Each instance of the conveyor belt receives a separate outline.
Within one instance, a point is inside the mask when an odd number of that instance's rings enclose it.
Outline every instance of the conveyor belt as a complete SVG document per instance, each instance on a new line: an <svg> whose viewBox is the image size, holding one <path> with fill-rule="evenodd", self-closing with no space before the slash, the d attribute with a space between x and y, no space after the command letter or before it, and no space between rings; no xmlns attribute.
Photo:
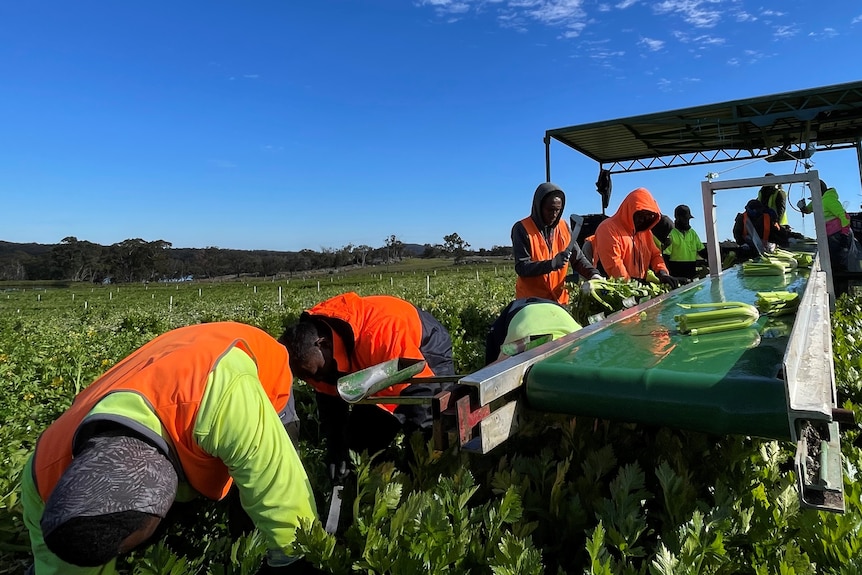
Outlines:
<svg viewBox="0 0 862 575"><path fill-rule="evenodd" d="M742 330L697 336L683 335L677 331L674 316L686 311L677 304L737 301L755 304L756 292L783 290L803 293L809 276L808 270L799 270L783 276L744 276L740 265L714 278L708 277L665 297L624 312L627 316L572 342L568 347L531 366L524 379L528 407L542 411L655 424L721 434L743 434L776 439L793 439L788 419L786 389L782 373L782 363L795 317L772 318L762 317L753 327Z"/></svg>

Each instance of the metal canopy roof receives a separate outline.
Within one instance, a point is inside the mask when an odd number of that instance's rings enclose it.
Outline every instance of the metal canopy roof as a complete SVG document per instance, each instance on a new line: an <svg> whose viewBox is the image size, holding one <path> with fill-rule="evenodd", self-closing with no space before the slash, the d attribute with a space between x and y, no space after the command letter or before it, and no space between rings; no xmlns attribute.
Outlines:
<svg viewBox="0 0 862 575"><path fill-rule="evenodd" d="M862 81L805 90L613 120L547 130L545 137L547 167L549 172L550 141L556 140L599 162L603 168L613 173L760 158L779 160L806 160L816 150L858 147L862 134Z"/></svg>

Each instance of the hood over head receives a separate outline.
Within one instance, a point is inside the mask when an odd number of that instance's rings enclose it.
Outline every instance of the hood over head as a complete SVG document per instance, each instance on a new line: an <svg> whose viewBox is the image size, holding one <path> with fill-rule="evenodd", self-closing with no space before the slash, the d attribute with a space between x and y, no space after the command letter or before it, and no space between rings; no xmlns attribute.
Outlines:
<svg viewBox="0 0 862 575"><path fill-rule="evenodd" d="M637 188L628 194L623 200L617 211L612 218L616 220L621 226L631 234L635 234L635 227L633 218L635 213L640 210L647 210L655 213L659 216L646 231L650 230L661 220L661 212L657 203L649 191L645 188Z"/></svg>
<svg viewBox="0 0 862 575"><path fill-rule="evenodd" d="M747 211L752 212L760 212L763 210L763 206L762 202L756 199L752 199L747 202L745 207Z"/></svg>
<svg viewBox="0 0 862 575"><path fill-rule="evenodd" d="M532 206L531 217L536 225L541 230L546 226L543 220L541 208L544 198L551 194L559 195L562 200L562 208L559 215L548 227L553 227L557 225L565 210L565 194L560 187L550 182L546 182L539 185L535 191Z"/></svg>

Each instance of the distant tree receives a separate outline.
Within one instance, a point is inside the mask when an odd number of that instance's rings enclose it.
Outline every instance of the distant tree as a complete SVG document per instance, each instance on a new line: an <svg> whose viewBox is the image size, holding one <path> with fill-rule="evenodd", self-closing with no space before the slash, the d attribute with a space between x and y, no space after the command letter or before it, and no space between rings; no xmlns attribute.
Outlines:
<svg viewBox="0 0 862 575"><path fill-rule="evenodd" d="M53 247L51 253L52 262L59 273L60 278L75 281L92 281L97 272L103 265L102 259L104 250L103 246L86 241L79 241L75 236L69 236L62 239L60 243Z"/></svg>
<svg viewBox="0 0 862 575"><path fill-rule="evenodd" d="M172 244L163 240L148 242L138 238L124 240L108 247L109 263L108 271L115 281L122 282L147 281L159 279L166 275L168 263L167 251Z"/></svg>
<svg viewBox="0 0 862 575"><path fill-rule="evenodd" d="M511 245L504 246L493 245L488 255L496 256L513 257L513 250Z"/></svg>
<svg viewBox="0 0 862 575"><path fill-rule="evenodd" d="M204 277L211 278L216 277L225 273L223 265L224 259L222 252L217 246L209 246L201 250L197 250L195 260L195 268L198 270L195 275L199 275Z"/></svg>
<svg viewBox="0 0 862 575"><path fill-rule="evenodd" d="M401 259L403 255L404 244L393 234L384 239L385 247L387 251L387 263L391 261Z"/></svg>
<svg viewBox="0 0 862 575"><path fill-rule="evenodd" d="M355 246L352 251L352 255L354 263L362 267L366 266L366 259L369 254L372 250L370 246L362 244L364 245Z"/></svg>
<svg viewBox="0 0 862 575"><path fill-rule="evenodd" d="M470 244L465 241L455 232L444 237L443 251L453 257L456 263L461 262L465 257L467 255Z"/></svg>
<svg viewBox="0 0 862 575"><path fill-rule="evenodd" d="M187 248L168 250L167 277L175 279L181 279L191 275L199 277L203 275L199 270L197 266L197 253L203 250L198 250Z"/></svg>
<svg viewBox="0 0 862 575"><path fill-rule="evenodd" d="M259 273L264 276L275 276L282 268L284 263L283 258L272 255L265 255L260 258L260 264Z"/></svg>
<svg viewBox="0 0 862 575"><path fill-rule="evenodd" d="M428 259L440 257L444 254L443 246L436 244L435 245L424 243L424 249L421 258Z"/></svg>
<svg viewBox="0 0 862 575"><path fill-rule="evenodd" d="M44 254L40 254L35 256L24 256L21 261L25 270L25 279L60 279L56 274L56 269L52 263L50 252Z"/></svg>
<svg viewBox="0 0 862 575"><path fill-rule="evenodd" d="M253 266L255 262L249 258L247 254L240 250L224 250L226 259L228 263L231 274L238 278L240 277L243 272L250 270L250 265Z"/></svg>
<svg viewBox="0 0 862 575"><path fill-rule="evenodd" d="M353 244L348 244L336 251L335 256L335 267L338 268L346 266L352 264L354 260L352 252L354 248Z"/></svg>
<svg viewBox="0 0 862 575"><path fill-rule="evenodd" d="M5 280L23 280L27 279L26 262L33 258L25 254L21 257L15 257L5 256L0 259L0 279Z"/></svg>

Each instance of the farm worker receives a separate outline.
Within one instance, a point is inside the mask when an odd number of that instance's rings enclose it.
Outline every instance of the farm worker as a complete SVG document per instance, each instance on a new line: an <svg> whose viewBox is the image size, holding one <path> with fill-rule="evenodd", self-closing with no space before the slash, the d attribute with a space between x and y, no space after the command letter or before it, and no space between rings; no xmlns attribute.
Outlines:
<svg viewBox="0 0 862 575"><path fill-rule="evenodd" d="M534 339L548 335L551 341L582 328L566 308L554 301L542 298L520 298L512 301L505 307L490 328L486 338L485 364L489 364L509 357L502 350L506 344L515 344L515 349L522 350Z"/></svg>
<svg viewBox="0 0 862 575"><path fill-rule="evenodd" d="M287 351L276 339L256 327L230 322L191 325L162 334L135 351L78 394L70 408L42 433L22 475L24 521L30 533L36 575L103 575L116 573L116 557L149 540L173 503L201 496L220 501L235 484L243 508L268 541L268 564L289 574L312 569L304 560L287 556L300 520L315 520L316 512L311 486L298 456L277 414L287 405L292 379Z"/></svg>
<svg viewBox="0 0 862 575"><path fill-rule="evenodd" d="M756 199L768 208L775 212L779 226L785 227L789 225L786 213L786 194L781 185L781 184L771 185L762 186L759 190ZM774 176L772 173L766 173L765 177Z"/></svg>
<svg viewBox="0 0 862 575"><path fill-rule="evenodd" d="M651 269L662 283L674 288L683 283L688 283L687 279L670 275L661 253L654 240L651 230L661 219L661 213L657 204L650 192L644 188L637 188L627 195L614 215L600 223L596 231L596 240L594 246L598 259L608 276L626 280L633 279L644 280Z"/></svg>
<svg viewBox="0 0 862 575"><path fill-rule="evenodd" d="M451 339L446 329L429 313L404 300L388 295L362 296L349 292L327 299L302 313L297 323L287 328L281 339L288 349L293 373L315 389L320 424L327 441L326 462L333 480L344 475L349 466L348 450L373 454L388 447L400 430L409 435L418 430L430 438L432 427L432 414L430 404L411 404L385 403L349 405L339 396L336 385L340 377L398 358L425 360L428 364L414 377L455 375ZM379 391L378 396L434 395L443 388L439 383L412 384L400 383Z"/></svg>
<svg viewBox="0 0 862 575"><path fill-rule="evenodd" d="M773 210L766 207L757 199L751 199L746 203L745 210L736 216L733 229L734 239L739 246L750 255L755 252L756 248L754 241L750 236L747 222L751 221L763 247L767 250L767 244L786 245L786 239L777 221L777 216Z"/></svg>
<svg viewBox="0 0 862 575"><path fill-rule="evenodd" d="M562 217L565 206L565 193L553 183L547 182L537 186L533 199L531 215L513 224L511 234L517 278L515 288L517 298L538 297L549 299L564 305L570 301L565 281L570 260L576 272L587 279L601 278L601 274L583 254L580 248L574 240L568 225Z"/></svg>
<svg viewBox="0 0 862 575"><path fill-rule="evenodd" d="M820 180L820 189L822 196L822 203L831 264L834 271L847 271L848 255L853 239L849 216L841 203L836 189L828 187L824 181ZM797 207L805 214L813 213L813 204L803 198L797 203Z"/></svg>
<svg viewBox="0 0 862 575"><path fill-rule="evenodd" d="M666 261L669 271L674 276L679 276L691 279L695 278L698 257L706 258L706 250L696 231L691 228L690 221L693 217L690 209L686 204L677 205L674 211L674 225L669 235L669 243L664 252L667 256Z"/></svg>

